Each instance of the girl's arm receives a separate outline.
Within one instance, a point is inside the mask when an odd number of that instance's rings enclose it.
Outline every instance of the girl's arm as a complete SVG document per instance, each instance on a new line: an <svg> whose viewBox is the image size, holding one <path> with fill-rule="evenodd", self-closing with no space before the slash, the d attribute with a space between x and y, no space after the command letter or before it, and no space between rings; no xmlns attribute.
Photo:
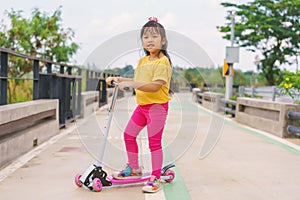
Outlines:
<svg viewBox="0 0 300 200"><path fill-rule="evenodd" d="M108 85L112 85L112 81L120 82L129 81L133 81L133 79L131 78L117 77L108 77L107 79L106 77L106 82Z"/></svg>
<svg viewBox="0 0 300 200"><path fill-rule="evenodd" d="M115 81L120 83L119 88L122 90L127 87L129 87L140 90L140 91L149 92L157 92L161 87L161 86L165 84L165 81L161 80L157 80L149 83L146 83L134 82L132 78L116 77L108 77L107 79L106 77L106 82L108 85L112 85L112 81Z"/></svg>
<svg viewBox="0 0 300 200"><path fill-rule="evenodd" d="M119 84L120 89L124 89L125 87L129 87L145 92L156 92L160 89L163 84L165 84L165 81L159 80L154 81L149 83L143 83L131 81L127 81L121 82L120 86Z"/></svg>
<svg viewBox="0 0 300 200"><path fill-rule="evenodd" d="M133 81L133 79L131 78L118 77L120 78L119 81L120 82Z"/></svg>

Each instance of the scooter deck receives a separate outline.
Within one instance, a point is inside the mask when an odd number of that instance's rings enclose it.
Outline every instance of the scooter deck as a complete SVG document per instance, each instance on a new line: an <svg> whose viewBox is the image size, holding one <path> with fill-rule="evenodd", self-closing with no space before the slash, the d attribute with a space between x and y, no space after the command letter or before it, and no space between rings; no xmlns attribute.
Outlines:
<svg viewBox="0 0 300 200"><path fill-rule="evenodd" d="M97 192L101 191L102 187L117 187L133 185L142 184L146 182L150 179L151 175L150 173L144 173L142 177L140 178L134 178L116 179L111 176L112 175L107 176L107 173L103 170L101 166L91 165L84 173L83 175L79 174L76 175L75 180L76 185L79 187L85 186L91 190L93 190ZM176 165L170 164L162 168L161 179L165 182L170 182L174 180L175 175L174 171L170 170L168 170Z"/></svg>
<svg viewBox="0 0 300 200"><path fill-rule="evenodd" d="M120 179L116 179L111 176L108 176L107 178L114 186L114 184L119 185L126 184L137 183L141 183L145 182L149 180L150 176L146 176L139 178L134 178L130 179L132 178Z"/></svg>

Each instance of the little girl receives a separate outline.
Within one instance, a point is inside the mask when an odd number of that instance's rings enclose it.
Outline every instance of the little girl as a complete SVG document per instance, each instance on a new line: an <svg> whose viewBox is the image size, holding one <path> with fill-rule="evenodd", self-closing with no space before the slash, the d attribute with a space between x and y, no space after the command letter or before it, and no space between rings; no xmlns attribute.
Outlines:
<svg viewBox="0 0 300 200"><path fill-rule="evenodd" d="M142 43L146 56L140 59L137 68L134 73L134 79L119 77L109 77L105 80L110 86L113 80L120 83L119 88L130 87L134 88L136 92L136 100L138 105L134 111L124 131L124 137L128 160L128 164L124 170L113 173L113 177L117 179L124 179L128 178L141 177L142 171L138 159L138 147L136 139L141 130L145 127L147 127L149 146L151 152L152 168L151 178L149 180L142 190L145 192L156 192L161 189L161 179L160 179L163 160L162 141L162 135L168 111L168 103L170 99L169 91L172 72L171 61L167 51L167 41L165 29L160 23L158 23L156 18L149 18L149 20L142 28L140 37L141 36Z"/></svg>

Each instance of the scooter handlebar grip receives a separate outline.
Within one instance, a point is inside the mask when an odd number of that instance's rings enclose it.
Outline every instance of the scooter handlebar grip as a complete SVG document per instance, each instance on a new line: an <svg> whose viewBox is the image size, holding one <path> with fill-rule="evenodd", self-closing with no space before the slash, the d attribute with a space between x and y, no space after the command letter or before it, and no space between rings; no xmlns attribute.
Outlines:
<svg viewBox="0 0 300 200"><path fill-rule="evenodd" d="M119 85L119 82L112 80L111 83L113 85Z"/></svg>

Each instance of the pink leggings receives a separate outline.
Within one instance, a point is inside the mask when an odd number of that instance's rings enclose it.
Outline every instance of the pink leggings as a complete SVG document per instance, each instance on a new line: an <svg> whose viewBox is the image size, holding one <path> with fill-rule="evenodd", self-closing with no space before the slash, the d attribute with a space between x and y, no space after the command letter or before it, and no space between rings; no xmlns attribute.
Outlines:
<svg viewBox="0 0 300 200"><path fill-rule="evenodd" d="M140 105L136 108L131 117L125 129L124 134L125 144L127 152L128 159L128 163L131 168L139 168L138 153L138 147L136 139L141 130L146 126L147 127L149 146L151 154L152 166L152 175L156 176L156 177L160 178L163 159L162 144L161 146L162 135L167 115L168 111L168 102L163 104Z"/></svg>

